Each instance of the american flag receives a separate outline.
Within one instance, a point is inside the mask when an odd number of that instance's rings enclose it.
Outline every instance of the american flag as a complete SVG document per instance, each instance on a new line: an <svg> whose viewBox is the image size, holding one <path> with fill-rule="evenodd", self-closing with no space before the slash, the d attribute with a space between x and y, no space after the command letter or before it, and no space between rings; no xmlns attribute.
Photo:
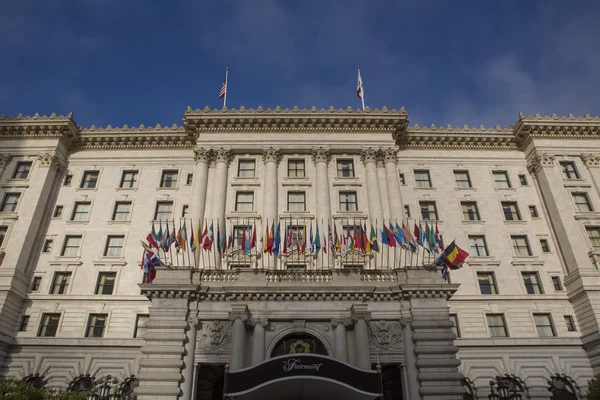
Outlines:
<svg viewBox="0 0 600 400"><path fill-rule="evenodd" d="M227 81L224 81L220 91L218 99L219 98L224 98L225 94L226 94L227 86Z"/></svg>

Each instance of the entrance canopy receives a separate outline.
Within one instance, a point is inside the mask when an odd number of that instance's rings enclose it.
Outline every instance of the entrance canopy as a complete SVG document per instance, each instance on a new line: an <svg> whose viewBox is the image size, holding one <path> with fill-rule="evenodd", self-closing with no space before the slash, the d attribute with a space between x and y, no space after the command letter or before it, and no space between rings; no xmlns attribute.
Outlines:
<svg viewBox="0 0 600 400"><path fill-rule="evenodd" d="M330 357L316 354L290 354L269 359L260 364L247 368L226 372L224 391L229 398L243 400L269 400L273 399L292 400L308 399L319 400L372 400L380 397L382 392L381 377L376 371L368 370L363 370L349 364L341 362Z"/></svg>

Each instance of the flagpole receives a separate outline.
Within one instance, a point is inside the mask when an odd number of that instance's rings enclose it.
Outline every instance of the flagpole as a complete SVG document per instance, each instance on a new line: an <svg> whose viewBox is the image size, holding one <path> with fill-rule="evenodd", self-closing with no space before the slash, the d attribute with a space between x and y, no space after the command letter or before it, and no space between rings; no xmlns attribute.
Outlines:
<svg viewBox="0 0 600 400"><path fill-rule="evenodd" d="M228 87L228 67L226 67L226 73L225 84L225 88L224 101L223 108L226 108L227 95ZM363 107L364 109L364 104Z"/></svg>
<svg viewBox="0 0 600 400"><path fill-rule="evenodd" d="M358 73L360 80L359 79L360 84L361 92L362 110L364 111L365 110L364 91L364 86L362 83L362 79L360 76L360 66L357 66Z"/></svg>

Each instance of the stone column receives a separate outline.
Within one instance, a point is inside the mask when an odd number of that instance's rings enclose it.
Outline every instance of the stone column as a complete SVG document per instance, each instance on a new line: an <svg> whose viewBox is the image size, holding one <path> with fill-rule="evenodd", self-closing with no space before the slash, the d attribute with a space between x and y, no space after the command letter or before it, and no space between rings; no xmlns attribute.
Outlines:
<svg viewBox="0 0 600 400"><path fill-rule="evenodd" d="M265 178L263 181L264 186L263 207L263 212L262 216L264 223L268 223L268 230L273 223L278 221L278 165L281 159L280 150L272 147L263 150L263 154L262 158L265 165ZM268 254L264 254L265 257L272 257L270 262L265 261L265 265L270 265L275 266L275 256L269 256ZM274 234L277 228L276 222L273 229L274 229ZM262 230L264 233L264 226Z"/></svg>
<svg viewBox="0 0 600 400"><path fill-rule="evenodd" d="M251 324L254 326L254 330L252 340L252 354L251 365L255 365L260 363L265 360L265 328L268 324L268 318L255 318L257 319L252 319Z"/></svg>
<svg viewBox="0 0 600 400"><path fill-rule="evenodd" d="M231 370L236 370L244 367L245 340L246 334L246 323L248 320L248 310L246 305L234 304L230 313L230 319L232 322L232 337L230 366Z"/></svg>
<svg viewBox="0 0 600 400"><path fill-rule="evenodd" d="M382 151L384 158L387 186L388 199L390 214L390 219L395 220L401 220L404 216L404 209L397 168L397 148L387 148Z"/></svg>
<svg viewBox="0 0 600 400"><path fill-rule="evenodd" d="M361 151L361 159L364 164L366 172L366 182L368 199L369 215L374 224L376 219L380 224L383 219L383 209L377 171L377 158L379 155L379 151L374 148L363 148Z"/></svg>
<svg viewBox="0 0 600 400"><path fill-rule="evenodd" d="M315 164L316 174L316 191L317 195L316 214L317 221L321 224L326 225L331 219L331 204L328 174L328 163L331 157L329 148L312 148L312 159ZM322 251L317 259L317 264L318 266L320 261L325 267L334 268L333 254L329 250L326 256ZM326 257L326 260L319 260L323 257ZM321 233L325 227L321 226Z"/></svg>
<svg viewBox="0 0 600 400"><path fill-rule="evenodd" d="M349 321L342 319L332 319L332 325L334 329L335 343L335 357L340 361L344 362L348 362L348 356L347 349L348 351L346 326Z"/></svg>
<svg viewBox="0 0 600 400"><path fill-rule="evenodd" d="M402 331L405 354L406 365L403 368L403 378L407 379L402 383L406 388L408 397L406 398L418 400L422 398L419 392L420 384L418 380L418 374L416 358L414 351L413 332L410 324L412 319L408 318L401 318Z"/></svg>
<svg viewBox="0 0 600 400"><path fill-rule="evenodd" d="M184 367L183 373L182 394L182 399L192 398L194 390L194 373L195 369L194 360L197 336L197 327L199 322L197 317L188 318L188 330L186 334L186 339L184 347L185 351L183 359Z"/></svg>
<svg viewBox="0 0 600 400"><path fill-rule="evenodd" d="M352 306L351 312L352 318L355 323L356 351L357 365L359 368L371 370L370 352L369 347L369 336L367 323L370 319L370 314L367 310L368 304L356 304Z"/></svg>
<svg viewBox="0 0 600 400"><path fill-rule="evenodd" d="M217 148L215 151L215 172L213 182L213 187L211 195L211 209L210 220L208 221L208 225L213 224L214 234L215 236L217 232L216 226L218 222L221 232L225 226L225 213L228 177L228 167L231 160L231 151L227 148ZM214 259L216 269L219 268L221 260L219 256Z"/></svg>
<svg viewBox="0 0 600 400"><path fill-rule="evenodd" d="M190 211L189 215L193 222L194 228L199 220L203 222L206 202L208 175L208 170L211 157L211 151L206 148L197 148L193 150L195 155L194 159L196 163L194 173L192 185L192 191L190 205Z"/></svg>

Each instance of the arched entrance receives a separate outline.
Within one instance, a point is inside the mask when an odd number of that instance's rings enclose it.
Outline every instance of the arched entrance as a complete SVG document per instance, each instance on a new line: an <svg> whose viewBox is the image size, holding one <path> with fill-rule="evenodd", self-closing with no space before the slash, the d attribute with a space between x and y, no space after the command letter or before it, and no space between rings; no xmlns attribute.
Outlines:
<svg viewBox="0 0 600 400"><path fill-rule="evenodd" d="M314 337L308 334L303 333L301 334L292 334L285 337L278 342L274 347L271 353L270 357L274 357L291 354L312 354L329 355L323 343Z"/></svg>

